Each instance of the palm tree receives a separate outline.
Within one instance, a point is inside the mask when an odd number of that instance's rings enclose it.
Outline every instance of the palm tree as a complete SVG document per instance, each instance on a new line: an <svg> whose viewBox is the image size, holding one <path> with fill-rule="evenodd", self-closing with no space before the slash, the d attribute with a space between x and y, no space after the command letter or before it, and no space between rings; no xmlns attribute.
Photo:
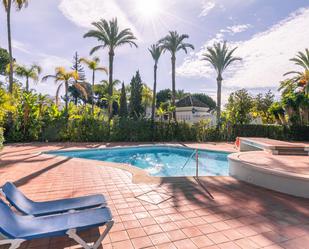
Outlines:
<svg viewBox="0 0 309 249"><path fill-rule="evenodd" d="M305 52L298 52L295 58L289 59L296 64L304 69L304 72L295 71L291 71L284 74L284 76L292 74L296 75L292 79L286 80L286 83L289 83L290 86L293 85L296 87L301 86L304 90L306 94L309 94L309 49L305 49ZM284 86L280 88L283 90Z"/></svg>
<svg viewBox="0 0 309 249"><path fill-rule="evenodd" d="M176 57L176 53L181 50L184 50L186 54L188 52L188 48L194 49L193 45L189 43L185 43L184 40L189 38L190 37L186 34L179 35L176 31L170 31L168 35L160 40L159 43L164 52L168 50L171 54L172 70L172 105L175 106L176 90L175 73ZM176 113L174 110L173 115L174 120L176 120Z"/></svg>
<svg viewBox="0 0 309 249"><path fill-rule="evenodd" d="M157 44L154 44L148 49L154 61L154 80L153 91L152 106L152 110L151 119L153 123L154 121L155 112L156 96L157 78L157 74L158 62L160 57L162 53L162 47Z"/></svg>
<svg viewBox="0 0 309 249"><path fill-rule="evenodd" d="M28 5L28 0L2 0L2 2L4 6L6 12L7 26L8 42L9 58L10 64L9 62L10 67L9 74L9 92L12 93L13 91L13 64L14 60L13 59L12 48L11 29L11 10L13 3L17 11L22 9L23 7L27 7Z"/></svg>
<svg viewBox="0 0 309 249"><path fill-rule="evenodd" d="M98 40L102 44L94 47L90 52L90 55L100 49L108 48L109 52L108 51L109 57L109 95L112 96L113 94L113 65L115 53L115 49L120 46L128 44L128 45L137 47L135 40L137 39L129 28L120 30L118 25L117 18L107 21L102 19L98 22L93 22L92 25L96 28L89 31L84 35L84 38L90 37ZM109 106L109 121L112 116L112 106Z"/></svg>
<svg viewBox="0 0 309 249"><path fill-rule="evenodd" d="M73 81L78 80L78 73L75 71L66 71L65 68L61 67L57 67L55 70L55 74L53 75L47 75L42 78L42 81L45 81L51 78L55 80L55 83L60 83L57 89L56 94L56 104L58 104L58 98L60 90L63 85L65 86L65 112L67 116L68 114L68 90L70 81L73 80Z"/></svg>
<svg viewBox="0 0 309 249"><path fill-rule="evenodd" d="M147 107L151 106L151 104L153 101L153 91L145 84L143 84L142 87L142 104L144 107L146 112Z"/></svg>
<svg viewBox="0 0 309 249"><path fill-rule="evenodd" d="M236 47L232 49L229 49L226 42L222 42L224 43L215 43L212 47L208 47L207 49L207 53L203 54L203 60L207 61L213 66L217 73L217 125L218 129L220 127L221 107L221 93L223 77L223 73L229 65L236 61L242 60L241 59L241 58L233 56L234 51L238 48Z"/></svg>
<svg viewBox="0 0 309 249"><path fill-rule="evenodd" d="M94 90L95 78L95 74L97 71L106 72L104 73L108 74L108 72L107 68L99 66L100 60L98 57L94 57L92 60L84 58L81 58L80 61L81 62L87 65L90 70L92 70L92 105L92 115L94 112Z"/></svg>
<svg viewBox="0 0 309 249"><path fill-rule="evenodd" d="M38 82L39 76L42 70L41 67L35 64L34 63L31 67L27 68L26 66L16 65L15 72L17 76L24 78L26 78L26 92L29 92L29 81L31 78L34 82Z"/></svg>

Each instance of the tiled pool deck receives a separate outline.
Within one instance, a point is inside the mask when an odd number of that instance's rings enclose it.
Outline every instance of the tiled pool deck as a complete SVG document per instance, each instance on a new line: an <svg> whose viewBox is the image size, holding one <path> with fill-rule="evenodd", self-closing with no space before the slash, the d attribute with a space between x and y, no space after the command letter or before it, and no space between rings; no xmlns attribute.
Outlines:
<svg viewBox="0 0 309 249"><path fill-rule="evenodd" d="M205 190L194 182L185 178L177 182L164 178L159 185L139 184L132 183L130 174L124 170L108 167L108 163L76 159L69 159L48 155L38 155L39 151L68 148L91 148L101 146L97 144L24 144L7 146L1 153L0 164L0 184L9 181L13 181L31 198L35 200L46 200L85 195L95 193L101 193L105 195L116 222L114 227L102 246L107 249L169 248L190 249L198 248L225 249L241 248L245 249L256 248L272 248L309 249L309 199L296 198L239 182L229 177L204 177L201 181L215 199L211 199ZM52 249L73 248L81 248L67 238L54 238L34 241L23 244L23 248ZM196 146L212 149L216 148L233 151L232 145L226 144L205 144ZM99 234L97 230L84 232L83 237L93 240Z"/></svg>

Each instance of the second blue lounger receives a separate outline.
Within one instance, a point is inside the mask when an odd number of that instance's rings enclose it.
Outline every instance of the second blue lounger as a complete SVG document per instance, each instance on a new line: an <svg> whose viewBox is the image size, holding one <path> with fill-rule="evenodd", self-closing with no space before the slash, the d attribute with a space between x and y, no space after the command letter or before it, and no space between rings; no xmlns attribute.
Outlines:
<svg viewBox="0 0 309 249"><path fill-rule="evenodd" d="M7 182L1 189L6 198L12 206L22 213L27 215L38 216L52 215L53 214L62 213L74 210L80 210L98 207L106 205L106 201L103 195L94 195L82 197L51 201L41 202L35 202L27 198L22 192L18 190L14 184Z"/></svg>

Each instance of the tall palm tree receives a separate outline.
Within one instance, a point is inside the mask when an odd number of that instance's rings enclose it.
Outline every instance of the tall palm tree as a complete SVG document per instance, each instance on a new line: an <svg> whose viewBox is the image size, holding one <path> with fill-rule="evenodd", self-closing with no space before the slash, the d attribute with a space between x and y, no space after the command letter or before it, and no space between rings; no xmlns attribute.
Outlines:
<svg viewBox="0 0 309 249"><path fill-rule="evenodd" d="M29 80L31 79L35 82L37 82L39 78L39 74L40 74L42 70L40 66L35 64L34 64L28 68L26 66L16 65L15 72L17 76L21 77L26 79L26 88L25 86L26 92L29 92Z"/></svg>
<svg viewBox="0 0 309 249"><path fill-rule="evenodd" d="M137 47L136 40L137 39L129 28L120 30L118 25L117 18L116 18L109 21L102 19L98 22L93 22L92 25L96 28L89 31L84 35L84 38L90 37L98 40L101 44L93 48L90 52L90 55L100 49L108 48L109 52L108 51L109 59L109 95L112 96L113 94L113 65L115 53L115 49L120 46L128 44L128 45ZM109 106L109 121L112 117L112 106Z"/></svg>
<svg viewBox="0 0 309 249"><path fill-rule="evenodd" d="M95 78L95 74L97 71L106 72L104 73L108 74L108 71L106 67L102 67L99 65L100 61L101 60L97 57L95 57L92 59L81 58L80 61L81 62L87 65L88 67L92 72L92 93L91 91L92 97L92 115L94 112L94 90Z"/></svg>
<svg viewBox="0 0 309 249"><path fill-rule="evenodd" d="M188 48L194 49L193 45L189 43L185 43L184 40L189 38L190 37L186 34L179 35L177 31L170 31L168 35L160 40L159 43L164 52L169 51L171 55L172 71L172 105L175 106L176 92L176 85L175 78L176 68L175 70L176 62L176 53L181 50L184 50L186 54L188 52ZM174 110L173 115L174 120L176 120L176 113Z"/></svg>
<svg viewBox="0 0 309 249"><path fill-rule="evenodd" d="M10 67L9 74L9 92L12 93L13 91L13 57L12 48L11 29L11 13L12 5L14 5L17 11L21 10L23 7L27 7L28 5L28 0L2 0L6 13L7 24L8 44L9 56L10 64L9 62Z"/></svg>
<svg viewBox="0 0 309 249"><path fill-rule="evenodd" d="M55 74L53 75L47 75L42 78L42 81L45 81L49 79L54 79L55 81L55 83L59 83L59 85L56 92L56 104L58 104L58 98L60 90L63 85L65 86L65 112L67 116L68 114L68 91L69 85L71 80L75 82L75 80L78 80L78 73L75 71L66 71L65 68L61 67L57 67L55 70Z"/></svg>
<svg viewBox="0 0 309 249"><path fill-rule="evenodd" d="M220 127L221 107L221 94L222 88L223 74L229 65L236 61L238 61L242 59L238 57L234 57L233 54L237 48L229 49L226 42L222 42L224 43L216 43L212 46L214 47L209 47L208 46L207 51L203 56L203 60L208 61L214 68L217 73L217 125L218 129Z"/></svg>
<svg viewBox="0 0 309 249"><path fill-rule="evenodd" d="M154 78L153 93L152 106L152 110L151 119L153 123L154 121L155 111L156 97L157 79L157 74L158 62L160 57L162 53L162 47L157 44L154 44L148 49L154 61Z"/></svg>

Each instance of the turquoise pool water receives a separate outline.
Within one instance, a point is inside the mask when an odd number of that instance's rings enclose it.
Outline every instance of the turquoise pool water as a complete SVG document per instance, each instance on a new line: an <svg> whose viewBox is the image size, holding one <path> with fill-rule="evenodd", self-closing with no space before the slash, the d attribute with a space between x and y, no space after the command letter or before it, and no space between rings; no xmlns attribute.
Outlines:
<svg viewBox="0 0 309 249"><path fill-rule="evenodd" d="M63 156L96 160L103 161L130 164L147 171L153 176L194 176L196 171L196 161L195 156L189 157L194 153L194 149L172 146L141 146L137 147L126 147L102 149L93 149L69 151L53 151L48 153ZM204 176L228 176L228 161L227 159L228 153L203 150L199 150L199 175Z"/></svg>

